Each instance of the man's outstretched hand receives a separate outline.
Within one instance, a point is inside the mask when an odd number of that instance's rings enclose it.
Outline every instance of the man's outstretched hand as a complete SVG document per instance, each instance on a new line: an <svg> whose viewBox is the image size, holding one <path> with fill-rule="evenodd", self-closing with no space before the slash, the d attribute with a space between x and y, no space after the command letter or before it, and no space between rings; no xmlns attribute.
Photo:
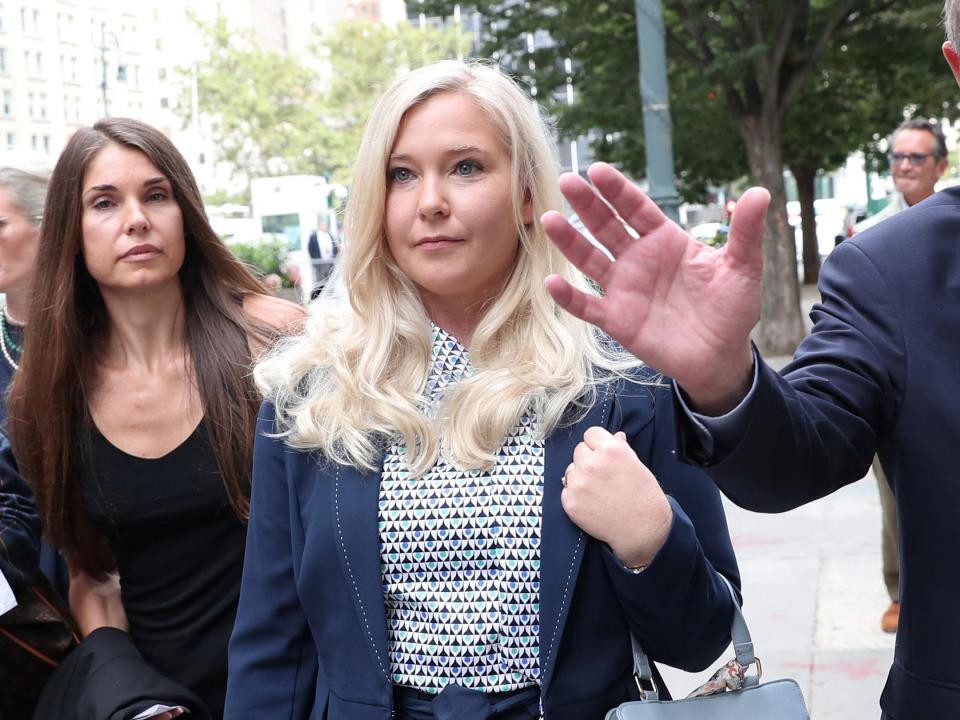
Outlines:
<svg viewBox="0 0 960 720"><path fill-rule="evenodd" d="M549 212L541 218L546 231L565 256L603 288L604 297L599 298L580 291L555 274L546 278L547 288L557 303L570 313L601 328L644 362L676 379L698 411L715 416L732 409L748 391L753 361L748 337L760 314L764 219L770 195L760 187L747 190L738 203L725 247L714 249L696 241L666 217L648 197L609 164L596 163L587 172L597 191L578 175L566 174L560 178L560 189L591 234L611 252L614 262L576 231L561 213ZM619 218L635 230L640 238L631 237Z"/></svg>

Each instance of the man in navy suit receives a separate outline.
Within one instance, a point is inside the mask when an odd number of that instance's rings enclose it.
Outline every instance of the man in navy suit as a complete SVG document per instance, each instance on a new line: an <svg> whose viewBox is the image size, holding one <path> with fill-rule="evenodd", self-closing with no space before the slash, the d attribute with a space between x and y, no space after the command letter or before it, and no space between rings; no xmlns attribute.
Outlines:
<svg viewBox="0 0 960 720"><path fill-rule="evenodd" d="M728 497L746 508L770 512L784 511L823 496L864 476L876 451L896 494L901 530L901 617L895 657L880 703L887 720L937 720L960 717L960 484L957 477L960 464L960 188L948 189L840 245L826 262L820 280L821 302L813 309L814 330L800 345L793 362L777 375L750 346L749 335L760 315L763 220L770 195L761 189L748 190L739 203L726 247L717 250L698 244L665 218L656 206L612 167L596 164L589 173L597 190L641 236L636 241L582 178L566 175L560 183L566 197L586 226L617 259L613 262L579 235L559 213L546 214L543 224L564 253L605 288L605 298L588 298L554 275L546 281L553 296L568 311L600 326L650 365L676 379L679 452L689 461L703 465ZM945 14L948 37L942 52L960 83L960 0L946 0Z"/></svg>

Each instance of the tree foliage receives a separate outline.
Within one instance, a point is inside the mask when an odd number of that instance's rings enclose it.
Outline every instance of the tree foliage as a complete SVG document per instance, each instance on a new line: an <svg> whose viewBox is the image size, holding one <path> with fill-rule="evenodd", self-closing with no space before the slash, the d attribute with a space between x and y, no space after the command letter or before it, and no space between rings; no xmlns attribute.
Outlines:
<svg viewBox="0 0 960 720"><path fill-rule="evenodd" d="M314 73L294 58L260 48L252 32L237 32L229 28L225 17L221 16L211 23L198 23L203 30L208 57L196 70L200 112L208 118L218 157L249 177L295 173L323 174L329 169L320 156L310 150L324 145L326 133L318 101L319 89ZM185 86L177 110L185 119L190 117L190 87Z"/></svg>
<svg viewBox="0 0 960 720"><path fill-rule="evenodd" d="M864 127L887 118L873 104L903 108L919 101L911 99L923 80L892 89L889 83L907 76L950 79L934 52L928 50L943 38L934 21L943 0L664 0L663 15L667 44L675 155L681 192L691 199L707 186L747 173L753 183L767 186L773 197L766 225L763 320L758 341L767 352L790 353L802 335L793 233L787 222L782 169L802 158L825 170L887 128ZM598 156L616 161L635 176L642 175L644 161L634 0L478 0L476 10L497 19L483 52L508 61L549 105L564 131L576 134L591 131ZM570 108L552 98L569 79L576 89L575 102ZM429 0L423 10L441 15L452 15L453 1ZM553 42L529 51L528 37L544 32ZM573 58L573 72L566 74L563 60Z"/></svg>
<svg viewBox="0 0 960 720"><path fill-rule="evenodd" d="M787 113L784 124L783 158L797 181L801 201L804 229L804 277L806 282L815 282L819 271L819 255L816 244L813 199L814 182L817 174L841 166L852 152L863 151L867 157L868 168L878 161L883 139L908 115L955 119L957 114L955 81L945 67L940 51L941 38L937 29L942 4L936 2L888 14L880 14L859 25L841 42L834 43L827 49L819 66Z"/></svg>
<svg viewBox="0 0 960 720"><path fill-rule="evenodd" d="M364 21L344 22L317 38L311 52L300 58L260 48L254 33L231 30L224 15L209 23L194 20L202 29L208 58L197 67L199 105L217 150L218 156L246 178L286 174L317 174L339 182L347 181L364 124L376 99L397 73L437 60L462 55L470 40L454 30L419 29L406 24L391 26ZM184 69L185 84L176 110L186 120L191 117L189 69Z"/></svg>
<svg viewBox="0 0 960 720"><path fill-rule="evenodd" d="M319 54L329 63L330 77L322 97L323 117L329 131L328 141L325 148L333 179L346 183L359 144L363 128L375 101L398 74L441 59L463 57L469 46L470 38L453 29L441 30L431 27L421 29L405 23L393 26L363 21L341 23L320 39Z"/></svg>

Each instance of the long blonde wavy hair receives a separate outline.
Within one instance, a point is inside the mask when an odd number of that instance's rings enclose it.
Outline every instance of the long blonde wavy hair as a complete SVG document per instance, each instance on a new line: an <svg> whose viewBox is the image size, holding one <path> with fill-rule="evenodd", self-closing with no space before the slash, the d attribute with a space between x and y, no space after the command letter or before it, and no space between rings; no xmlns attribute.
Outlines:
<svg viewBox="0 0 960 720"><path fill-rule="evenodd" d="M560 424L578 420L595 400L598 385L641 363L613 346L592 327L559 309L545 289L544 278L554 272L585 291L591 288L581 273L560 253L546 235L539 219L546 210L563 210L554 145L535 104L502 72L485 64L444 61L415 70L394 82L377 104L366 127L355 166L346 220L350 235L341 270L350 303L315 301L303 336L287 340L255 368L255 378L264 396L275 404L279 434L294 448L319 451L334 462L375 471L387 443L402 440L412 476L421 476L434 465L440 454L461 469L482 469L492 466L503 440L526 412L531 412L543 437ZM406 112L434 95L445 92L463 93L494 124L510 156L512 168L512 205L519 241L515 264L501 294L491 302L473 334L469 349L473 373L448 389L434 417L425 414L423 391L432 360L432 326L414 283L402 272L388 250L384 227L388 159ZM522 220L525 198L532 203L534 221L526 226Z"/></svg>

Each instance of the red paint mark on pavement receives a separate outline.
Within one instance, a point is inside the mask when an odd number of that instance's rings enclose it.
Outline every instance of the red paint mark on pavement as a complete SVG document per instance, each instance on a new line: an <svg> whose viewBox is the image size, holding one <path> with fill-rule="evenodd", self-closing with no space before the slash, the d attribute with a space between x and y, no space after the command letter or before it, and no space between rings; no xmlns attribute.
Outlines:
<svg viewBox="0 0 960 720"><path fill-rule="evenodd" d="M826 663L783 663L779 666L788 669L806 670L812 673L820 672L844 674L850 680L860 680L880 675L886 672L886 666L881 666L878 658L870 657L854 661L842 661Z"/></svg>

